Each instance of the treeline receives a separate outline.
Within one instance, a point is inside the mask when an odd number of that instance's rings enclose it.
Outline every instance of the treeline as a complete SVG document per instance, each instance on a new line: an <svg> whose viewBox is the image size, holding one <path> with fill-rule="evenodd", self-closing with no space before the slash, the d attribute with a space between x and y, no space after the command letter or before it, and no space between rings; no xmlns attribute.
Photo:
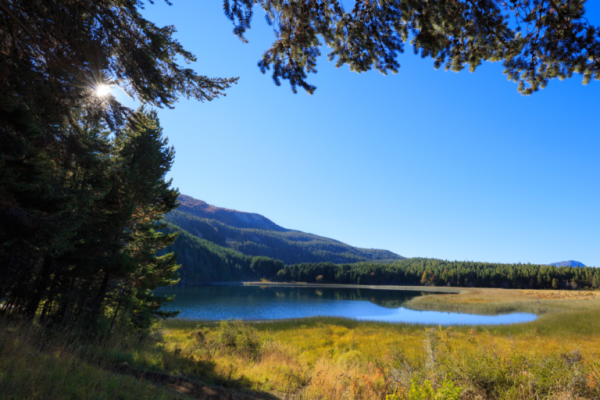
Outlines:
<svg viewBox="0 0 600 400"><path fill-rule="evenodd" d="M404 258L388 251L373 249L359 249L334 240L293 230L279 231L243 228L237 228L215 220L200 218L189 213L177 210L170 213L165 217L166 221L182 228L192 234L217 244L240 252L247 255L268 257L281 260L286 264L294 264L302 262L308 262L317 263L322 262L345 263L353 263L363 261L384 261Z"/></svg>
<svg viewBox="0 0 600 400"><path fill-rule="evenodd" d="M471 287L550 289L569 288L600 288L600 269L588 267L580 268L525 264L504 264L473 262L449 261L433 259L413 258L386 264L376 263L336 264L330 263L306 263L286 266L272 278L277 281L317 282L347 284L392 285L417 285Z"/></svg>
<svg viewBox="0 0 600 400"><path fill-rule="evenodd" d="M178 233L178 240L165 250L177 254L182 267L179 271L182 286L221 281L237 281L266 279L281 282L298 282L342 284L434 286L549 289L600 288L600 269L588 267L580 268L525 264L506 264L440 260L436 259L414 258L384 263L378 262L365 262L341 264L329 263L306 263L286 265L281 261L261 256L249 256L193 235L176 225L168 224L164 231L169 234ZM180 214L175 211L171 216Z"/></svg>
<svg viewBox="0 0 600 400"><path fill-rule="evenodd" d="M249 280L258 280L262 278L272 277L285 266L281 261L259 256L246 256L239 252L218 245L207 240L201 239L172 224L167 224L164 232L170 234L178 234L178 239L164 251L176 253L178 257L178 262L182 264L179 270L180 279L179 286L195 285L210 282L240 281Z"/></svg>

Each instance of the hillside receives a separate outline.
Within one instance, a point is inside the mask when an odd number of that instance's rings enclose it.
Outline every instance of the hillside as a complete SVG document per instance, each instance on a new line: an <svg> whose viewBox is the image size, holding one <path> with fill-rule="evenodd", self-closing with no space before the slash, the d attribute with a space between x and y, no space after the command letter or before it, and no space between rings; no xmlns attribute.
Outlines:
<svg viewBox="0 0 600 400"><path fill-rule="evenodd" d="M209 204L201 200L195 199L186 195L180 195L179 198L180 205L178 211L190 214L203 219L215 220L231 227L268 230L282 232L289 231L277 225L263 216L255 213L242 212L234 210L216 207Z"/></svg>
<svg viewBox="0 0 600 400"><path fill-rule="evenodd" d="M177 262L181 264L179 274L181 279L180 285L185 286L189 284L193 285L208 282L225 281L257 280L263 277L273 276L284 267L283 262L265 257L258 257L246 256L236 251L199 238L172 224L168 224L164 232L180 234L174 244L166 249L166 252L175 252L178 256Z"/></svg>
<svg viewBox="0 0 600 400"><path fill-rule="evenodd" d="M248 256L262 256L280 260L287 264L295 264L307 262L316 263L320 262L349 263L365 261L385 261L402 260L406 258L386 250L368 249L357 248L335 240L281 227L262 215L242 212L216 207L183 194L180 198L181 205L179 209L166 215L165 220L169 223L177 226L197 237L227 248L237 251Z"/></svg>

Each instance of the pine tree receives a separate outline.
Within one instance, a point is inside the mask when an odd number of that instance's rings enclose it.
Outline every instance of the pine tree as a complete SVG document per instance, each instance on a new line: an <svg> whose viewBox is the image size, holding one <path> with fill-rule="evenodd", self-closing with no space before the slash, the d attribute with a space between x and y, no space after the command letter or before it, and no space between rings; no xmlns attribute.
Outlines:
<svg viewBox="0 0 600 400"><path fill-rule="evenodd" d="M163 296L154 296L151 291L157 287L173 285L178 282L176 271L179 267L176 263L176 255L172 253L157 255L176 240L177 233L167 234L159 231L167 226L162 221L165 214L176 208L179 192L171 187L171 181L165 181L165 175L170 169L174 159L174 149L168 146L168 140L162 136L162 130L155 112L145 113L140 110L134 123L118 140L119 155L125 167L121 169L127 176L123 181L128 194L125 200L131 203L133 212L127 219L126 229L128 237L125 241L125 249L133 260L134 270L126 270L120 288L115 290L117 294L113 322L118 314L120 307L124 301L123 297L129 294L128 307L123 307L130 315L129 321L137 328L147 328L152 322L154 317L167 317L177 314L158 310L160 306L169 299Z"/></svg>
<svg viewBox="0 0 600 400"><path fill-rule="evenodd" d="M172 242L175 237L154 232L157 218L175 207L177 194L157 178L171 166L173 154L156 132L142 134L140 129L150 132L158 126L156 117L124 108L112 96L98 97L95 90L102 85L119 85L146 104L168 108L182 95L206 102L219 97L236 79L207 78L179 65L178 60L193 61L194 57L172 38L173 28L159 28L140 15L141 2L136 0L76 2L23 0L0 2L0 87L0 269L0 313L8 315L20 314L54 324L80 323L84 316L96 325L116 303L121 316L160 315L158 308L164 299L152 299L148 291L157 285L175 282L175 260L173 256L151 256L153 249L158 250ZM138 252L133 251L134 236ZM147 153L136 153L138 147Z"/></svg>

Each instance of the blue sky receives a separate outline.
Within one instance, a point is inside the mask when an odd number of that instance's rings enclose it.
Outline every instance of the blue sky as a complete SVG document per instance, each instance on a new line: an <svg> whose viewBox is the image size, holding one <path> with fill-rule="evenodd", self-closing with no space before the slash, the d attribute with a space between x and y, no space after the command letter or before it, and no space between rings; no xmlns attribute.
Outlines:
<svg viewBox="0 0 600 400"><path fill-rule="evenodd" d="M572 259L600 267L600 80L583 87L580 75L565 81L552 81L547 88L527 98L502 73L502 65L486 63L474 73L435 71L431 60L414 56L409 48L400 58L400 73L386 76L375 71L359 75L344 67L337 69L323 57L310 81L318 87L314 95L292 93L287 83L275 87L270 76L261 74L256 64L274 36L258 11L245 45L232 34L232 26L223 14L221 1L179 1L170 7L158 2L144 11L146 17L160 25L176 25L180 42L199 59L191 66L201 74L221 77L240 76L239 84L228 91L228 96L209 103L181 100L174 110L159 110L162 125L177 153L171 176L181 192L217 206L259 213L282 226L333 238L358 247L387 249L404 256L499 262L547 263ZM600 2L589 1L588 20L600 26Z"/></svg>

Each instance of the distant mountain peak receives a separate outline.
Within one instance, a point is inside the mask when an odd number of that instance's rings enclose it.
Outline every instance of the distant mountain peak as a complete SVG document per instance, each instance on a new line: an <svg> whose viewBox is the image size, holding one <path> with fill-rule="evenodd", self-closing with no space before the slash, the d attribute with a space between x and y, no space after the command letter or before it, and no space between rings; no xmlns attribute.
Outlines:
<svg viewBox="0 0 600 400"><path fill-rule="evenodd" d="M568 266L571 267L584 267L586 266L582 263L578 261L570 260L566 261L557 262L549 264L550 265L560 267Z"/></svg>

